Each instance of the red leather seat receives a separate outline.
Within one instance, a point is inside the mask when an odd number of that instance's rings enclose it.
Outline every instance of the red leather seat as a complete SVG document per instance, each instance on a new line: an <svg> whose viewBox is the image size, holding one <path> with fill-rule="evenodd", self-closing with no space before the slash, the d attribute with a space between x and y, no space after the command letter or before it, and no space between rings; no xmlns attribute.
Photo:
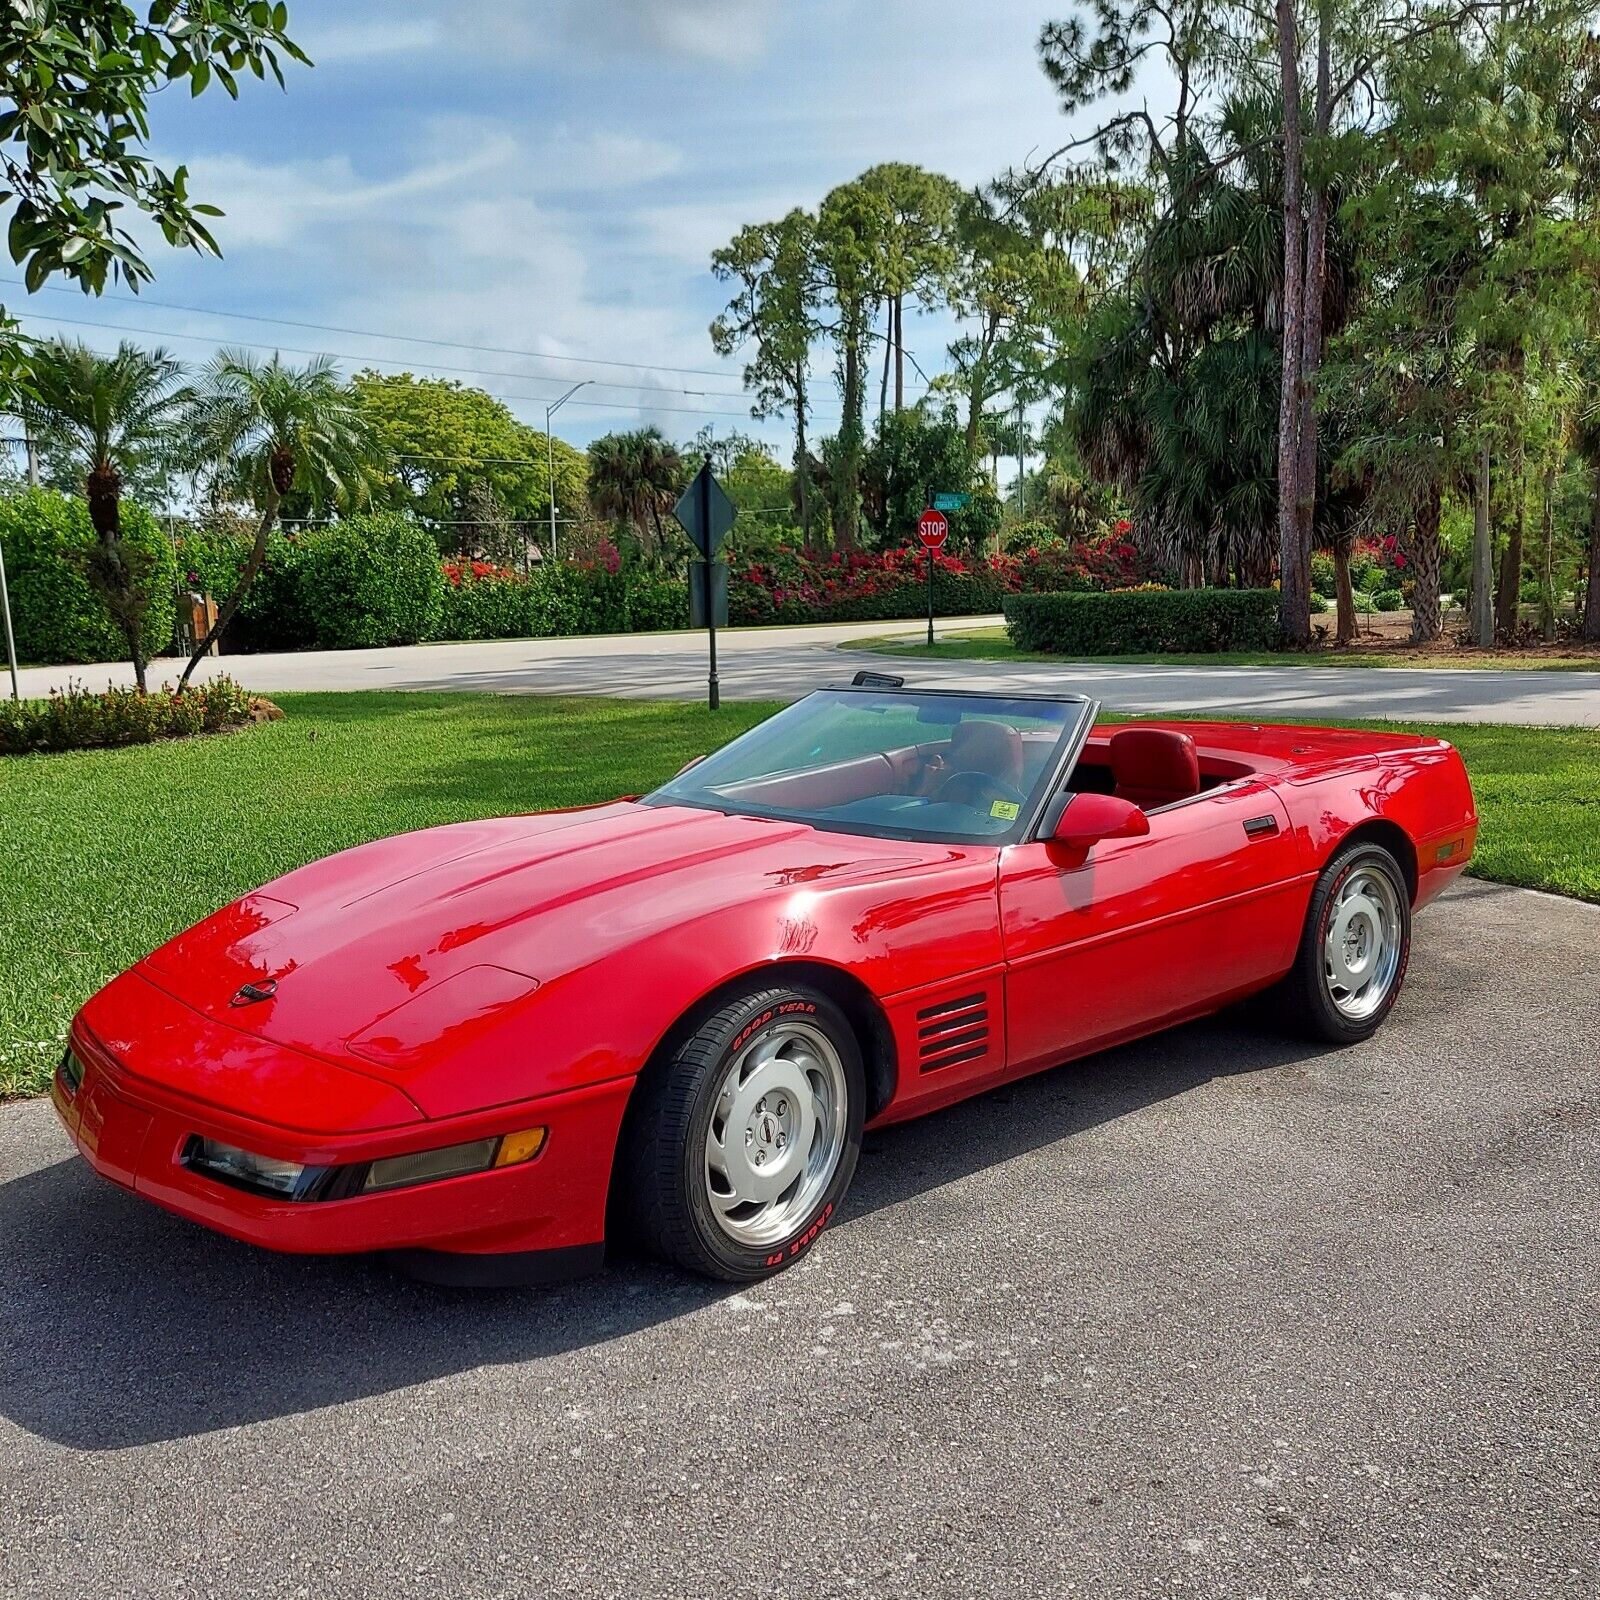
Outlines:
<svg viewBox="0 0 1600 1600"><path fill-rule="evenodd" d="M1115 795L1147 810L1193 796L1202 790L1196 744L1188 734L1161 728L1124 728L1113 735L1108 745Z"/></svg>
<svg viewBox="0 0 1600 1600"><path fill-rule="evenodd" d="M963 771L980 771L1014 789L1022 789L1024 768L1024 753L1021 735L1013 726L993 721L975 719L957 723L951 734L947 764L952 774Z"/></svg>

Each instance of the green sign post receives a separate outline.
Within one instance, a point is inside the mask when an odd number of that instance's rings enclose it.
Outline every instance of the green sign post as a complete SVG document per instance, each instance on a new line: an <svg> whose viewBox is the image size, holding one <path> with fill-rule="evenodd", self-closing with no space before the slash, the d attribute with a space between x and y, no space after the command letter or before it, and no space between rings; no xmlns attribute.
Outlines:
<svg viewBox="0 0 1600 1600"><path fill-rule="evenodd" d="M721 579L722 604L726 605L726 565L714 559L735 519L736 509L714 476L707 460L674 507L674 515L704 559L692 564L690 581L694 584L698 569L709 647L708 703L711 710L719 710L720 698L716 653L717 579Z"/></svg>

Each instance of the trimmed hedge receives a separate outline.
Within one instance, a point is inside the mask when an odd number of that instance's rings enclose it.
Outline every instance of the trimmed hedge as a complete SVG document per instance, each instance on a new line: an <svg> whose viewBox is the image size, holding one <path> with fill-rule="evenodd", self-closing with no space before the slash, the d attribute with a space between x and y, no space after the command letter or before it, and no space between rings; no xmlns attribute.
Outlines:
<svg viewBox="0 0 1600 1600"><path fill-rule="evenodd" d="M95 541L83 499L40 488L0 497L0 548L4 555L19 658L39 663L91 663L126 659L127 644L86 575L86 559ZM171 543L146 508L124 500L120 509L123 537L131 547L145 552L152 561L149 579L151 597L143 632L148 656L167 653L173 639L177 569Z"/></svg>
<svg viewBox="0 0 1600 1600"><path fill-rule="evenodd" d="M441 612L443 582L435 539L415 521L395 512L353 515L313 531L304 538L297 564L302 605L312 612L317 645L327 648L362 648L414 644L433 635Z"/></svg>
<svg viewBox="0 0 1600 1600"><path fill-rule="evenodd" d="M1261 650L1281 646L1276 590L1197 589L1015 595L1005 601L1006 628L1013 643L1021 650L1080 655Z"/></svg>
<svg viewBox="0 0 1600 1600"><path fill-rule="evenodd" d="M414 643L437 636L446 586L432 536L413 520L397 513L357 514L298 534L271 533L265 560L221 642L224 653L329 648L357 648ZM186 576L223 602L241 574L253 542L253 529L240 525L190 530L180 538L178 554Z"/></svg>

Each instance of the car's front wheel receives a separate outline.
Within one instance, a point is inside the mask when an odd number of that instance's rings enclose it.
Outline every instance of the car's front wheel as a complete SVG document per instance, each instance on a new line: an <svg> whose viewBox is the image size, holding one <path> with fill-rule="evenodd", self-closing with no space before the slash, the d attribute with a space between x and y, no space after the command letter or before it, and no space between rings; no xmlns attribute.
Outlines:
<svg viewBox="0 0 1600 1600"><path fill-rule="evenodd" d="M752 1281L787 1266L808 1248L833 1216L856 1167L864 1118L864 1076L860 1050L849 1021L827 995L799 985L755 989L728 1001L705 1020L640 1082L624 1133L619 1198L637 1235L654 1253L706 1275L731 1281Z"/></svg>
<svg viewBox="0 0 1600 1600"><path fill-rule="evenodd" d="M1297 1029L1338 1044L1356 1043L1374 1034L1397 1000L1408 966L1411 937L1411 913L1408 886L1398 861L1379 844L1358 842L1338 852L1321 873L1313 891L1295 967L1285 982L1283 998Z"/></svg>

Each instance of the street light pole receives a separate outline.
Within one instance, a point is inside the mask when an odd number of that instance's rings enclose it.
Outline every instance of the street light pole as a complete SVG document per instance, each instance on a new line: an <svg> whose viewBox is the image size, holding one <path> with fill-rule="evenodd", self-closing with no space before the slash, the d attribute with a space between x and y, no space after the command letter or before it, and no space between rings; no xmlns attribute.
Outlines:
<svg viewBox="0 0 1600 1600"><path fill-rule="evenodd" d="M553 561L556 554L556 511L553 451L552 420L555 413L582 388L588 385L592 380L583 380L576 384L560 397L546 407L546 424L548 475L547 483L550 505L550 553Z"/></svg>
<svg viewBox="0 0 1600 1600"><path fill-rule="evenodd" d="M5 634L13 701L19 700L18 673L17 660L4 562L3 550L0 550L0 613L3 613Z"/></svg>

